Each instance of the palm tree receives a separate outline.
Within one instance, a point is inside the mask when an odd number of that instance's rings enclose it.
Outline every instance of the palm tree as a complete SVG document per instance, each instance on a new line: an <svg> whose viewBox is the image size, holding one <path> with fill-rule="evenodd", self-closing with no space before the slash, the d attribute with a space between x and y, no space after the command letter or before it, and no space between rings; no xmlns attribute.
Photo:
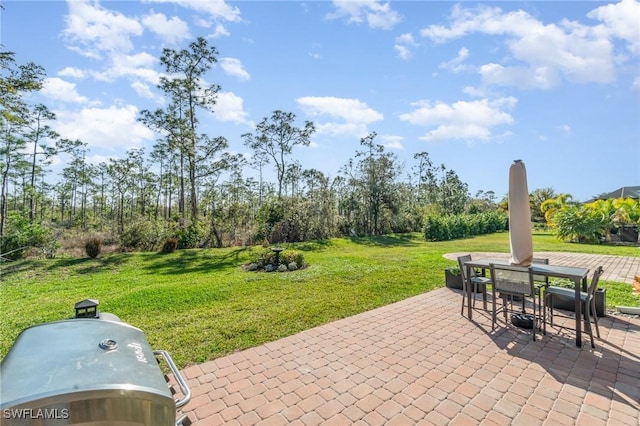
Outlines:
<svg viewBox="0 0 640 426"><path fill-rule="evenodd" d="M552 225L552 221L553 215L566 206L571 203L573 198L571 194L564 193L559 195L555 198L549 199L543 202L540 206L541 211L544 215L547 225Z"/></svg>

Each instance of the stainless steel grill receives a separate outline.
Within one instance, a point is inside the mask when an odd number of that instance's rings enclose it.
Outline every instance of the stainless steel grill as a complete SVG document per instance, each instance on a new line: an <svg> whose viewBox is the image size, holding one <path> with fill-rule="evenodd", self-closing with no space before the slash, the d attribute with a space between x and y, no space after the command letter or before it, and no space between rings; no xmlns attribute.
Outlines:
<svg viewBox="0 0 640 426"><path fill-rule="evenodd" d="M0 424L10 426L26 425L141 426L188 425L188 420L184 416L177 419L176 411L190 400L190 391L168 353L164 351L152 351L142 330L119 321L114 315L102 314L102 318L79 318L43 324L28 328L19 335L10 351L0 364ZM171 370L180 388L182 399L175 401L156 357L163 358Z"/></svg>

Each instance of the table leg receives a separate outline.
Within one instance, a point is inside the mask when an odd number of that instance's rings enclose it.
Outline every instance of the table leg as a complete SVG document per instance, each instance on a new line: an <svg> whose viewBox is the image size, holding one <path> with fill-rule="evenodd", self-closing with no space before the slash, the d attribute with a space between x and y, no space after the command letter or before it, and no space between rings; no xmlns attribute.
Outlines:
<svg viewBox="0 0 640 426"><path fill-rule="evenodd" d="M466 292L468 312L468 316L469 320L472 320L472 291L473 291L469 277L471 276L471 268L470 266L466 266L467 270L466 279Z"/></svg>
<svg viewBox="0 0 640 426"><path fill-rule="evenodd" d="M576 331L576 346L581 348L582 344L581 334L582 324L582 317L581 306L582 308L580 293L581 288L581 284L582 284L580 279L575 279L575 315L576 323L575 327Z"/></svg>

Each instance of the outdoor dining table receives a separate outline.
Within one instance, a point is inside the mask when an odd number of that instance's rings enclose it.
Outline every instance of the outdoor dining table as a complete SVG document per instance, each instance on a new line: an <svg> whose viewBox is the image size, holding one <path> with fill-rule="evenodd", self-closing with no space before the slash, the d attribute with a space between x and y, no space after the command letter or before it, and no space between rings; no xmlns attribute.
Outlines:
<svg viewBox="0 0 640 426"><path fill-rule="evenodd" d="M576 347L582 347L581 326L582 308L580 296L581 290L586 291L588 273L590 269L581 267L574 267L533 263L530 267L532 272L536 275L548 277L563 278L574 281L575 295ZM480 258L465 262L465 266L467 269L467 277L471 276L471 268L478 268L484 271L490 268L490 264L499 265L510 265L508 261L501 259ZM471 286L465 283L468 312L468 318L472 321L472 309L471 305L472 297L472 293Z"/></svg>

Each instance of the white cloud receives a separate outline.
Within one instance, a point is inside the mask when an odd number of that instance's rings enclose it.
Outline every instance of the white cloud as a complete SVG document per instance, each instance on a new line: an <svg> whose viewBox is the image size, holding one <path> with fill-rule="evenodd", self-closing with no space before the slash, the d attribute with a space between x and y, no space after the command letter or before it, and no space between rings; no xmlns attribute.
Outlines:
<svg viewBox="0 0 640 426"><path fill-rule="evenodd" d="M489 97L491 96L488 92L485 87L481 87L465 86L462 90L462 92L470 96L470 97L483 98Z"/></svg>
<svg viewBox="0 0 640 426"><path fill-rule="evenodd" d="M492 100L486 99L475 101L459 101L452 104L448 104L441 102L432 103L426 100L413 103L415 110L409 113L401 114L400 119L415 125L433 128L424 135L421 139L433 142L440 142L457 139L470 141L475 140L488 141L497 137L492 131L494 127L513 124L513 117L506 111L514 108L517 102L516 98L506 97Z"/></svg>
<svg viewBox="0 0 640 426"><path fill-rule="evenodd" d="M211 38L216 39L225 36L230 36L229 32L224 25L220 24L217 24L214 29L214 32L209 35L208 38Z"/></svg>
<svg viewBox="0 0 640 426"><path fill-rule="evenodd" d="M156 92L153 92L149 85L141 81L133 81L130 86L139 96L144 98L153 100L157 104L162 105L164 102L164 97Z"/></svg>
<svg viewBox="0 0 640 426"><path fill-rule="evenodd" d="M479 72L482 77L483 82L488 85L504 85L515 86L525 88L549 89L559 84L560 78L558 71L552 67L546 66L534 67L519 67L515 66L507 67L497 64L492 63L483 65L479 68Z"/></svg>
<svg viewBox="0 0 640 426"><path fill-rule="evenodd" d="M56 77L51 78L46 78L43 83L43 87L40 93L49 98L60 101L72 103L85 103L89 100L84 96L78 94L75 83L71 83Z"/></svg>
<svg viewBox="0 0 640 426"><path fill-rule="evenodd" d="M243 124L246 124L253 127L255 123L248 119L248 114L243 109L243 99L232 92L219 92L216 103L214 115L219 121L226 121Z"/></svg>
<svg viewBox="0 0 640 426"><path fill-rule="evenodd" d="M389 2L383 3L378 0L361 0L357 1L349 0L334 0L333 5L336 10L325 17L328 19L333 19L348 18L347 22L359 24L366 21L369 27L373 29L379 29L390 30L402 20L401 16L395 11L391 9Z"/></svg>
<svg viewBox="0 0 640 426"><path fill-rule="evenodd" d="M240 10L236 7L232 7L223 0L144 0L148 2L163 3L173 3L185 8L209 15L212 19L222 19L233 22L241 21Z"/></svg>
<svg viewBox="0 0 640 426"><path fill-rule="evenodd" d="M303 97L296 99L296 102L305 113L316 121L317 134L326 134L337 135L341 134L350 135L360 138L369 133L367 126L372 123L384 119L383 114L376 111L368 106L367 104L356 99L352 99L332 97ZM318 118L323 116L335 119L327 122L318 122Z"/></svg>
<svg viewBox="0 0 640 426"><path fill-rule="evenodd" d="M308 115L328 115L335 118L342 118L348 121L368 124L383 119L383 115L367 106L367 104L356 99L341 98L333 97L300 97L296 101Z"/></svg>
<svg viewBox="0 0 640 426"><path fill-rule="evenodd" d="M387 148L392 149L403 150L404 148L402 141L404 139L402 136L388 135L380 135L379 137L382 142L382 145L386 147Z"/></svg>
<svg viewBox="0 0 640 426"><path fill-rule="evenodd" d="M169 19L162 13L152 13L143 17L142 22L145 26L155 33L166 43L172 45L177 45L182 41L191 38L191 36L187 23L175 16Z"/></svg>
<svg viewBox="0 0 640 426"><path fill-rule="evenodd" d="M612 36L627 41L629 50L634 54L640 54L640 27L639 23L640 17L640 2L633 0L623 0L619 2L598 7L586 15L590 18L597 19L604 22L608 33Z"/></svg>
<svg viewBox="0 0 640 426"><path fill-rule="evenodd" d="M146 82L155 86L159 83L160 73L152 68L156 64L157 58L150 54L144 52L131 55L115 53L111 55L108 68L102 71L92 71L93 78L104 81L111 81L123 77L127 77Z"/></svg>
<svg viewBox="0 0 640 426"><path fill-rule="evenodd" d="M473 32L480 32L493 35L516 34L529 31L524 26L529 26L531 31L539 29L540 23L524 11L519 11L503 14L501 9L497 7L491 8L484 6L473 8L465 9L459 4L454 6L449 18L452 22L449 27L440 25L432 25L421 30L421 35L428 38L437 43L444 43L452 39L460 38Z"/></svg>
<svg viewBox="0 0 640 426"><path fill-rule="evenodd" d="M244 69L242 64L240 60L236 58L228 57L220 58L220 65L226 74L236 77L242 80L249 80L250 76L248 72Z"/></svg>
<svg viewBox="0 0 640 426"><path fill-rule="evenodd" d="M469 50L463 46L458 52L457 56L453 59L449 61L441 63L439 66L439 68L447 69L455 73L468 70L470 66L463 63L469 56Z"/></svg>
<svg viewBox="0 0 640 426"><path fill-rule="evenodd" d="M73 78L82 79L86 77L86 73L83 70L71 67L65 67L65 68L58 72L57 75L63 77L71 77Z"/></svg>
<svg viewBox="0 0 640 426"><path fill-rule="evenodd" d="M116 51L127 52L133 50L132 36L140 36L143 31L142 25L135 19L127 17L118 12L108 10L95 3L79 0L67 2L69 9L69 13L66 17L66 26L62 33L70 43L77 43L81 46L69 46L73 50L89 57L99 57L102 51L112 52Z"/></svg>
<svg viewBox="0 0 640 426"><path fill-rule="evenodd" d="M637 90L635 91L640 91L640 76L637 77L636 76L632 83L632 89Z"/></svg>
<svg viewBox="0 0 640 426"><path fill-rule="evenodd" d="M564 20L558 24L545 24L522 10L505 13L499 8L482 7L466 9L458 5L452 9L449 26L432 25L422 30L421 35L437 43L442 43L476 32L490 35L507 37L505 45L512 56L505 61L520 61L518 65L486 64L478 68L485 84L502 85L512 85L529 88L550 88L560 83L562 77L569 81L606 83L612 81L615 77L613 46L602 26L589 26L576 22Z"/></svg>
<svg viewBox="0 0 640 426"><path fill-rule="evenodd" d="M144 69L153 67L157 61L157 57L145 52L130 55L124 54L116 54L112 56L112 66L118 70L120 75L124 75L131 74L133 69L134 70L142 68Z"/></svg>
<svg viewBox="0 0 640 426"><path fill-rule="evenodd" d="M414 40L414 36L410 33L406 33L396 37L395 42L394 49L398 54L401 59L406 60L410 59L413 55L412 49L420 45Z"/></svg>
<svg viewBox="0 0 640 426"><path fill-rule="evenodd" d="M113 152L118 152L123 149L128 149L141 146L144 141L154 140L154 133L141 123L137 121L139 111L136 106L130 105L120 107L112 106L105 108L87 108L77 111L56 111L57 119L55 125L55 129L63 138L78 139L86 143L91 147L107 149Z"/></svg>

